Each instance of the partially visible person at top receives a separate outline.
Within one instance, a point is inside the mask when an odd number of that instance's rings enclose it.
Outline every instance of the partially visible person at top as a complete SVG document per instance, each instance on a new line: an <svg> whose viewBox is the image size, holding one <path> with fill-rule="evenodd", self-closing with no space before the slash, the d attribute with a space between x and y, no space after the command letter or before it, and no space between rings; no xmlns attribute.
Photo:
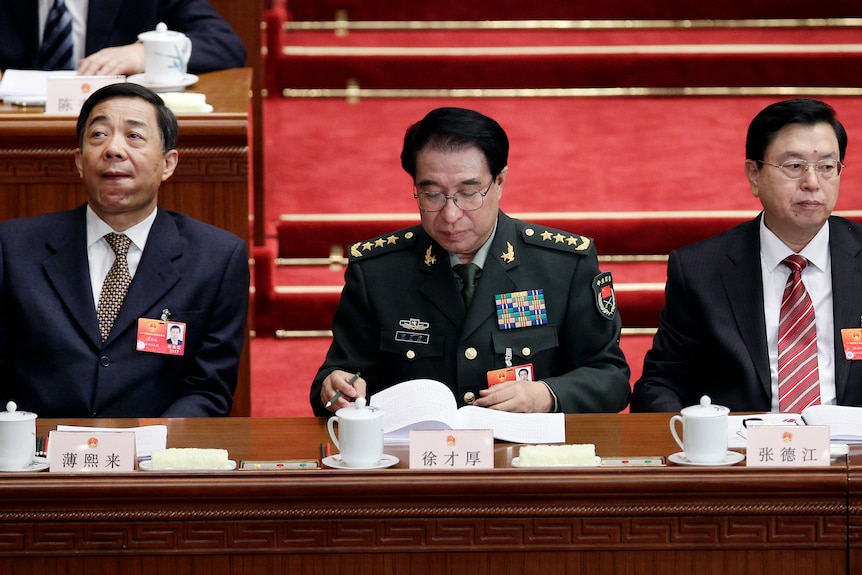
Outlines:
<svg viewBox="0 0 862 575"><path fill-rule="evenodd" d="M84 102L77 124L78 149L74 159L88 195L87 203L75 209L3 221L0 230L0 398L43 417L187 417L228 415L231 409L245 339L249 286L248 256L245 241L231 233L158 206L160 185L171 177L178 164L178 121L157 94L135 83L117 83L96 91ZM184 325L181 350L170 349L167 340L168 322Z"/></svg>
<svg viewBox="0 0 862 575"><path fill-rule="evenodd" d="M322 415L348 405L350 401L409 379L428 378L447 383L461 406L467 404L514 412L617 412L626 407L629 395L629 369L619 345L621 327L610 274L599 271L595 247L588 237L510 218L499 207L508 173L508 137L496 120L462 107L435 109L406 131L401 157L420 214L421 224L352 245L341 300L333 321L333 343L311 387L310 400L315 414ZM531 366L532 380L488 384L504 369ZM355 373L362 373L352 387L349 383ZM325 408L339 391L344 394Z"/></svg>
<svg viewBox="0 0 862 575"><path fill-rule="evenodd" d="M84 75L132 75L144 72L144 46L136 39L140 33L154 30L159 22L164 22L169 29L185 33L192 40L192 50L187 72L195 74L246 65L246 50L241 40L230 26L206 0L0 0L0 71L8 69L64 69L77 70ZM68 60L63 57L46 67L40 61L40 51L47 22L55 2L64 4L70 18L72 33Z"/></svg>
<svg viewBox="0 0 862 575"><path fill-rule="evenodd" d="M847 133L830 106L818 100L800 98L773 103L757 114L750 124L746 138L744 168L753 195L759 199L764 209L756 218L715 237L672 252L669 257L666 302L653 346L645 357L643 374L634 387L631 411L675 411L698 402L703 394L734 411L799 412L812 403L862 405L862 354L852 346L854 337L862 338L862 225L831 215L838 200L840 183L844 176ZM731 169L734 161L716 157L702 166L705 171Z"/></svg>

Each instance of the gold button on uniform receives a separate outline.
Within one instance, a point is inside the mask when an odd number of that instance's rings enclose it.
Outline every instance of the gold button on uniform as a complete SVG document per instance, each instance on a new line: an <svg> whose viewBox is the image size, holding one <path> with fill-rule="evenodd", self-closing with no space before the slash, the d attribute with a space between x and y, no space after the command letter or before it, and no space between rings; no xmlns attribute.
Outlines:
<svg viewBox="0 0 862 575"><path fill-rule="evenodd" d="M470 347L465 350L464 354L467 360L475 360L478 355L478 353L476 349L472 347Z"/></svg>
<svg viewBox="0 0 862 575"><path fill-rule="evenodd" d="M416 355L415 351L411 350L406 351L406 355L407 359L414 359Z"/></svg>
<svg viewBox="0 0 862 575"><path fill-rule="evenodd" d="M531 350L530 348L525 346L526 347L522 348L521 353L523 357L527 357L531 354Z"/></svg>
<svg viewBox="0 0 862 575"><path fill-rule="evenodd" d="M475 400L475 394L471 391L469 391L464 394L463 398L465 403L470 404L472 404Z"/></svg>

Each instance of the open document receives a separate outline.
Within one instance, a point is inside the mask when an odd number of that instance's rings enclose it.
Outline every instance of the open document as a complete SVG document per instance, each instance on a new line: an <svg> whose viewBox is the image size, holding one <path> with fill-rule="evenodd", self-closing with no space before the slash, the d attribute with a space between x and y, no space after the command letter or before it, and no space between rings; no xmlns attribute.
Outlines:
<svg viewBox="0 0 862 575"><path fill-rule="evenodd" d="M473 406L466 406L458 409L456 400L450 389L438 380L418 379L400 383L372 395L369 400L371 406L383 410L384 440L386 444L408 444L410 430L449 429L491 429L495 439L517 443L565 443L565 417L563 413L514 413Z"/></svg>

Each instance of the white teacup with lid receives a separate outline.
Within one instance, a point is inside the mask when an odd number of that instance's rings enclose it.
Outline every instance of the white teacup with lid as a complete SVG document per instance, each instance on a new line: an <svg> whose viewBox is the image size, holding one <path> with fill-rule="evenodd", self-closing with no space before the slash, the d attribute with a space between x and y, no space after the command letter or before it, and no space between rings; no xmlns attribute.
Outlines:
<svg viewBox="0 0 862 575"><path fill-rule="evenodd" d="M23 469L31 463L35 454L36 442L36 414L29 412L17 410L17 404L13 401L9 401L6 406L6 411L0 412L0 471L15 471Z"/></svg>
<svg viewBox="0 0 862 575"><path fill-rule="evenodd" d="M166 24L159 22L155 30L142 33L138 35L138 39L143 43L145 56L145 75L148 83L156 85L170 85L182 83L186 76L187 66L192 50L192 42L183 32L168 30Z"/></svg>
<svg viewBox="0 0 862 575"><path fill-rule="evenodd" d="M728 440L728 419L729 409L723 406L713 405L709 396L703 395L700 400L700 404L687 407L681 410L680 415L674 415L669 422L671 432L677 443L683 451L685 459L692 463L699 464L720 464L727 454ZM676 421L682 422L683 432L682 439L677 432Z"/></svg>
<svg viewBox="0 0 862 575"><path fill-rule="evenodd" d="M329 434L334 444L339 450L342 462L346 467L363 468L373 467L379 463L383 455L383 411L366 405L366 398L360 397L355 400L353 405L339 409L334 416L330 417L327 424ZM338 430L337 437L334 428L337 422Z"/></svg>

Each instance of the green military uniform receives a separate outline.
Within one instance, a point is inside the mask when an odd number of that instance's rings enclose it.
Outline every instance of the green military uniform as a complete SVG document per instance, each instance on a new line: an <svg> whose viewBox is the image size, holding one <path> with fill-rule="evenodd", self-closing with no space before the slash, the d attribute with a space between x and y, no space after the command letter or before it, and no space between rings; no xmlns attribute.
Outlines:
<svg viewBox="0 0 862 575"><path fill-rule="evenodd" d="M533 379L545 381L556 395L560 412L617 412L627 405L630 391L629 370L619 344L621 327L609 274L599 272L595 248L589 238L516 220L500 212L497 228L469 309L465 309L447 254L419 225L351 246L345 285L333 322L333 342L312 385L309 399L316 415L328 415L320 398L322 381L335 369L361 373L368 385L367 396L401 381L421 378L436 379L449 385L461 407L479 396L479 390L488 386L487 372L505 367L507 351L514 366L533 363ZM543 290L543 324L501 328L495 297L529 290Z"/></svg>

